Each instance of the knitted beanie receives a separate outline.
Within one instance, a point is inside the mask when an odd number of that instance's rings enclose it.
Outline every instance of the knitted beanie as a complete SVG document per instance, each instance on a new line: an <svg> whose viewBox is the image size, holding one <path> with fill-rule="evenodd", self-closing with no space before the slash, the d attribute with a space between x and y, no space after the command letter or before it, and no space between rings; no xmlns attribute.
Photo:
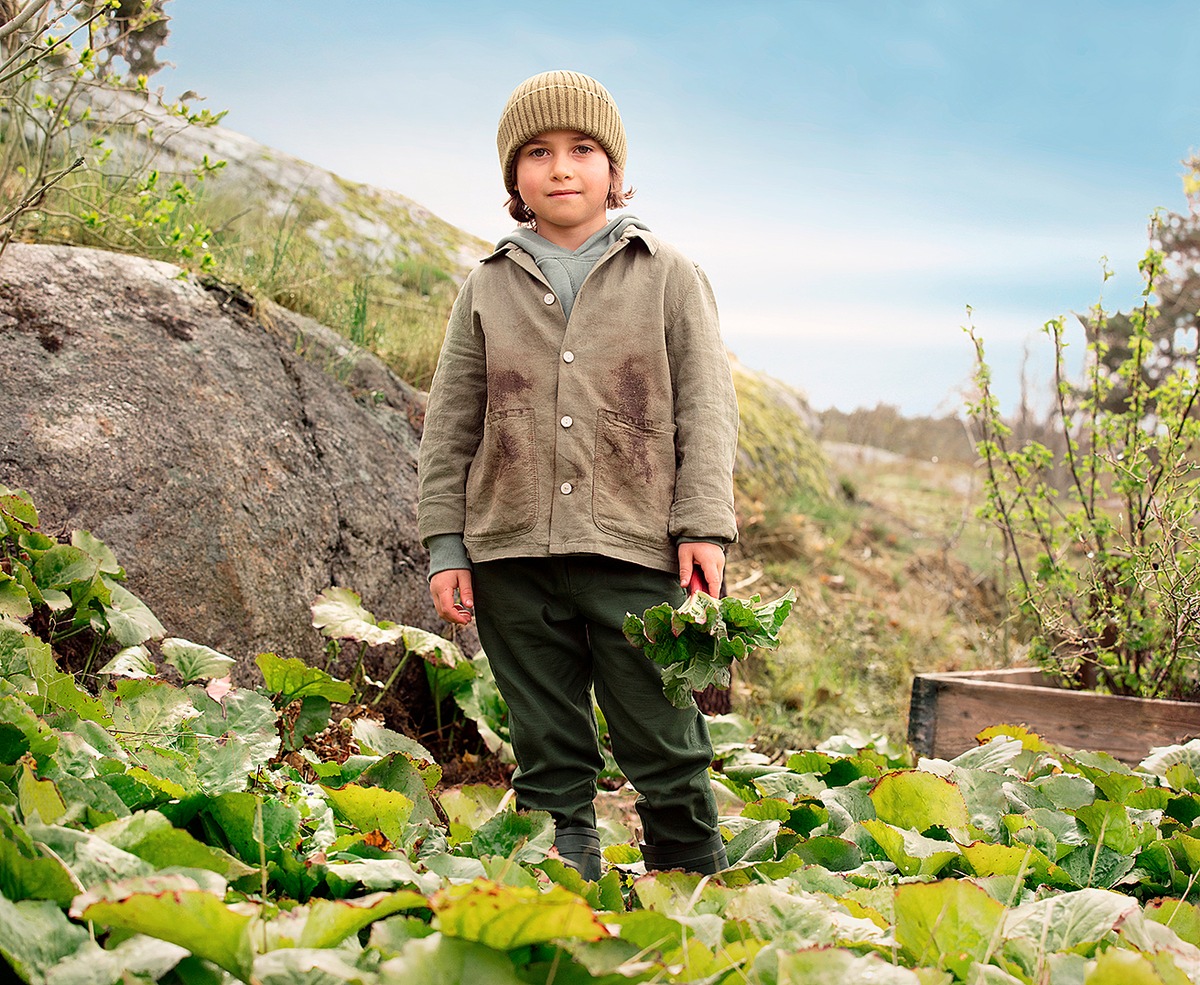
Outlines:
<svg viewBox="0 0 1200 985"><path fill-rule="evenodd" d="M516 190L514 160L520 147L539 134L554 130L571 130L589 135L599 143L615 166L623 169L626 157L626 137L616 104L605 88L597 81L583 74L567 71L550 71L530 77L513 91L502 113L498 127L497 144L505 187L510 193Z"/></svg>

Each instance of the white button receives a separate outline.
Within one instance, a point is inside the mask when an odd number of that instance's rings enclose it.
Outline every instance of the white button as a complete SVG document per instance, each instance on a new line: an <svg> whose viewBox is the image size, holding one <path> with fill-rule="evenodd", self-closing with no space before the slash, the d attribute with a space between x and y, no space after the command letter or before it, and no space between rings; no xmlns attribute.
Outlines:
<svg viewBox="0 0 1200 985"><path fill-rule="evenodd" d="M569 428L573 425L573 421L572 416L566 415L561 418L560 423L563 428Z"/></svg>
<svg viewBox="0 0 1200 985"><path fill-rule="evenodd" d="M571 494L573 490L573 485L569 482L563 482L560 486L560 492L565 495Z"/></svg>
<svg viewBox="0 0 1200 985"><path fill-rule="evenodd" d="M572 363L575 357L573 351L568 350L568 351L563 352L562 357L563 361L567 363Z"/></svg>
<svg viewBox="0 0 1200 985"><path fill-rule="evenodd" d="M547 305L553 305L556 300L555 294L549 292L544 295L543 301Z"/></svg>

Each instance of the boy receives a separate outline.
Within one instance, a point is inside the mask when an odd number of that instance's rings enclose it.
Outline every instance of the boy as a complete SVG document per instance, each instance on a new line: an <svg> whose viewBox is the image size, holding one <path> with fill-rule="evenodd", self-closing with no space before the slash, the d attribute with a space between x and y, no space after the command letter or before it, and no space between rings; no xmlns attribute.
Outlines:
<svg viewBox="0 0 1200 985"><path fill-rule="evenodd" d="M420 456L419 530L431 556L431 594L442 619L464 625L475 615L480 639L507 705L517 768L513 778L518 807L553 815L558 853L589 880L599 878L601 857L593 802L601 766L591 692L607 718L615 758L637 791L646 867L715 873L727 865L708 773L713 752L703 717L696 708L676 709L663 696L658 668L623 638L623 616L665 601L680 604L695 570L714 596L721 586L725 545L736 538L731 479L737 436L737 406L711 288L698 268L628 215L608 221L606 210L624 205L625 135L617 107L603 85L580 73L556 71L533 76L513 92L500 119L497 141L510 214L526 226L507 236L466 280L455 304L431 389Z"/></svg>

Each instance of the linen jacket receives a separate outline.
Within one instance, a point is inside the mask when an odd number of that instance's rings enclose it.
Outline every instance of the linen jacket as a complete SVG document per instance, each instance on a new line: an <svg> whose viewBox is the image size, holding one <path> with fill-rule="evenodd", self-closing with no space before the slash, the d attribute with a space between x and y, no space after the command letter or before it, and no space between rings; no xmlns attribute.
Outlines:
<svg viewBox="0 0 1200 985"><path fill-rule="evenodd" d="M737 445L738 413L727 353L720 338L715 301L708 280L694 263L644 230L630 227L594 265L577 293L569 322L559 301L531 255L512 242L504 244L469 274L455 302L431 387L420 454L418 523L421 540L448 533L461 534L472 561L591 552L666 571L678 571L677 538L736 540L732 474Z"/></svg>

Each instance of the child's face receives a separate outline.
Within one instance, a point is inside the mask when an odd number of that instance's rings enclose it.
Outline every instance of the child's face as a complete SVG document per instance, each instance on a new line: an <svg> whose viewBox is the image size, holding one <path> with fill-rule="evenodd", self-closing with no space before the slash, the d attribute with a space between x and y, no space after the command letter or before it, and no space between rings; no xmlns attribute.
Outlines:
<svg viewBox="0 0 1200 985"><path fill-rule="evenodd" d="M608 157L597 141L583 134L566 130L544 132L523 145L517 153L515 170L517 189L522 199L536 216L538 233L552 242L573 250L606 224L606 205L610 188L610 166Z"/></svg>

